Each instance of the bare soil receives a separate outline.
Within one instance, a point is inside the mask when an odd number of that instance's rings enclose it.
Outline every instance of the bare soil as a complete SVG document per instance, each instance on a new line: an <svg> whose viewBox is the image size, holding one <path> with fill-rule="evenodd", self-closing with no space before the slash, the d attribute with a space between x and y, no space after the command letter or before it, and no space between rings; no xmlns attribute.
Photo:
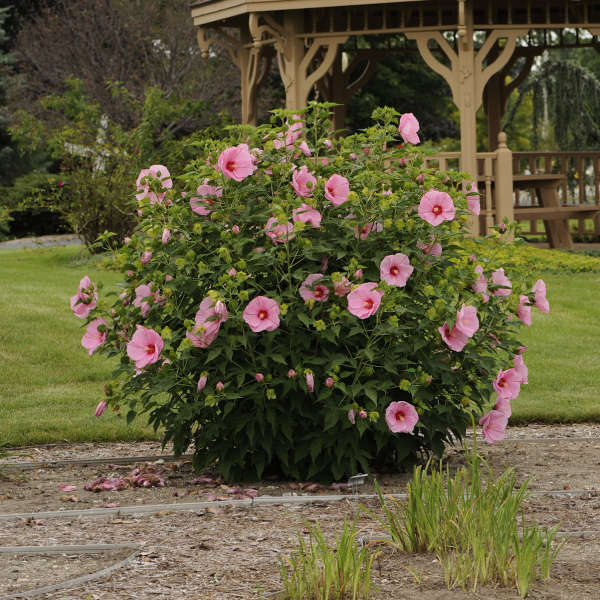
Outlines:
<svg viewBox="0 0 600 600"><path fill-rule="evenodd" d="M0 546L108 543L139 543L142 555L133 563L103 579L78 588L41 596L47 600L111 600L163 598L197 600L277 598L280 587L278 560L292 550L308 524L318 521L327 535L339 533L345 518L353 519L358 507L350 492L280 481L261 481L252 486L259 496L346 493L348 498L339 502L233 508L226 506L189 512L159 511L143 515L119 515L97 518L26 519L0 520ZM492 446L481 444L480 448L496 472L513 465L520 481L530 478L532 490L563 491L561 495L533 495L526 501L525 516L546 526L557 525L570 535L554 568L551 582L536 584L528 597L536 599L600 599L600 425L546 426L512 427L508 439ZM10 468L11 480L0 480L0 513L19 513L49 510L94 508L108 505L165 504L235 497L235 484L217 481L192 483L198 478L187 461L160 460L151 467L162 470L165 486L93 493L82 489L96 478L127 475L136 465L50 466L50 461L118 456L147 456L160 451L158 444L88 444L28 449L20 461L34 460L48 465L20 472ZM516 588L483 588L476 591L447 590L436 556L400 554L384 547L372 573L379 591L374 598L441 600L519 598ZM97 555L73 559L58 556L22 557L0 558L0 572L9 576L0 578L0 598L21 586L20 591L47 584L49 580L64 580L98 569L101 560L117 562L123 557ZM404 474L373 474L388 492L404 492L408 476ZM358 519L362 535L375 536L382 533L377 524L364 514ZM459 448L448 451L448 464L454 469L464 458ZM60 484L75 485L75 491L61 491ZM372 492L372 478L359 492ZM376 509L372 500L362 502Z"/></svg>

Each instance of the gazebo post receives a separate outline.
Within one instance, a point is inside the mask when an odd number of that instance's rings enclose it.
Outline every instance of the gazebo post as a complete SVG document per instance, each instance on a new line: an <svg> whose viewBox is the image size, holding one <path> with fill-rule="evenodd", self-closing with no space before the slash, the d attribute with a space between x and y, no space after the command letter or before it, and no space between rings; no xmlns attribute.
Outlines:
<svg viewBox="0 0 600 600"><path fill-rule="evenodd" d="M473 33L473 9L472 0L459 0L459 14L458 39L456 51L449 43L440 31L428 31L406 32L407 38L416 40L421 56L430 67L444 78L452 90L453 100L459 110L461 139L461 170L467 172L475 181L477 177L476 113L482 102L484 89L490 78L501 70L512 57L518 37L527 33L528 29L491 30L487 38L477 52L475 52ZM451 63L448 67L434 56L429 45L429 40L434 40ZM506 42L498 56L486 61L492 49L500 38L505 38ZM474 215L469 221L469 227L474 236L479 234L479 221Z"/></svg>
<svg viewBox="0 0 600 600"><path fill-rule="evenodd" d="M300 65L304 56L304 47L303 40L297 36L302 32L302 14L297 12L285 12L283 20L283 34L285 37L285 48L279 52L279 60L280 72L285 85L286 99L286 108L290 110L297 110L302 108L306 105L306 100L302 98L304 90L302 89L303 83L300 71ZM305 95L308 96L309 89Z"/></svg>

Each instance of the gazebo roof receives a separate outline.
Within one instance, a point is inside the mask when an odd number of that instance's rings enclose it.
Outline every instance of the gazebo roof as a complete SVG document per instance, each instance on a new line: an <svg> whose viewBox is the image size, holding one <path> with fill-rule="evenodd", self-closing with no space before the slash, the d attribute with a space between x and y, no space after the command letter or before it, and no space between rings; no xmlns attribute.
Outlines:
<svg viewBox="0 0 600 600"><path fill-rule="evenodd" d="M191 13L196 27L219 21L225 20L236 16L253 12L282 11L344 7L356 7L370 5L421 3L429 0L197 0L191 3Z"/></svg>

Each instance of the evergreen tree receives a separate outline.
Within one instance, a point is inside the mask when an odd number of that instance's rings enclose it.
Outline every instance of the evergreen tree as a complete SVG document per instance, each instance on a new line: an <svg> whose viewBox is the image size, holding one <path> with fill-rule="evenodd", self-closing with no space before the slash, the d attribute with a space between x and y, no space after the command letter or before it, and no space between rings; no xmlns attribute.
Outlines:
<svg viewBox="0 0 600 600"><path fill-rule="evenodd" d="M8 122L8 115L6 107L6 101L7 89L13 71L14 57L5 50L8 41L8 37L5 30L5 24L9 14L9 8L0 8L0 184L6 185L11 182L14 171L15 161L19 159L11 142L11 137L7 130Z"/></svg>

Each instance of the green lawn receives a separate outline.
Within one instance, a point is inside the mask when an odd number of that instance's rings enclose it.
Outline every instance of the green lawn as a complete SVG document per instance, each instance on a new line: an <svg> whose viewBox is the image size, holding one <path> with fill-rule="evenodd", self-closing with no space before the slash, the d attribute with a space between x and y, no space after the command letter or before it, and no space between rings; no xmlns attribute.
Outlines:
<svg viewBox="0 0 600 600"><path fill-rule="evenodd" d="M513 412L511 423L536 421L553 422L600 421L600 273L582 273L576 274L562 273L542 275L547 284L551 311L549 315L544 315L533 308L533 325L524 331L522 338L528 349L525 355L525 361L529 368L529 385L523 386L520 397L512 402Z"/></svg>
<svg viewBox="0 0 600 600"><path fill-rule="evenodd" d="M0 251L0 429L0 445L18 445L67 441L135 440L153 437L152 431L135 422L130 428L110 411L97 420L92 414L102 394L103 383L110 378L111 364L101 356L90 358L80 345L81 323L69 310L69 297L75 293L80 278L85 274L109 287L119 280L118 274L100 270L78 248ZM600 421L599 381L600 309L600 273L545 274L552 313L545 315L534 309L534 322L532 328L524 328L523 341L528 347L525 357L529 370L529 386L524 386L520 397L514 401L512 423L536 421L541 422Z"/></svg>
<svg viewBox="0 0 600 600"><path fill-rule="evenodd" d="M105 358L98 356L90 358L79 342L83 334L82 321L74 316L69 307L69 299L76 291L79 280L86 274L110 288L119 278L118 274L97 269L82 249L72 248L1 250L0 256L0 445L22 445L53 442L126 439L130 440L152 437L152 431L134 423L130 428L112 412L106 412L100 419L93 416L94 410L103 393L103 383L110 378L112 367Z"/></svg>

